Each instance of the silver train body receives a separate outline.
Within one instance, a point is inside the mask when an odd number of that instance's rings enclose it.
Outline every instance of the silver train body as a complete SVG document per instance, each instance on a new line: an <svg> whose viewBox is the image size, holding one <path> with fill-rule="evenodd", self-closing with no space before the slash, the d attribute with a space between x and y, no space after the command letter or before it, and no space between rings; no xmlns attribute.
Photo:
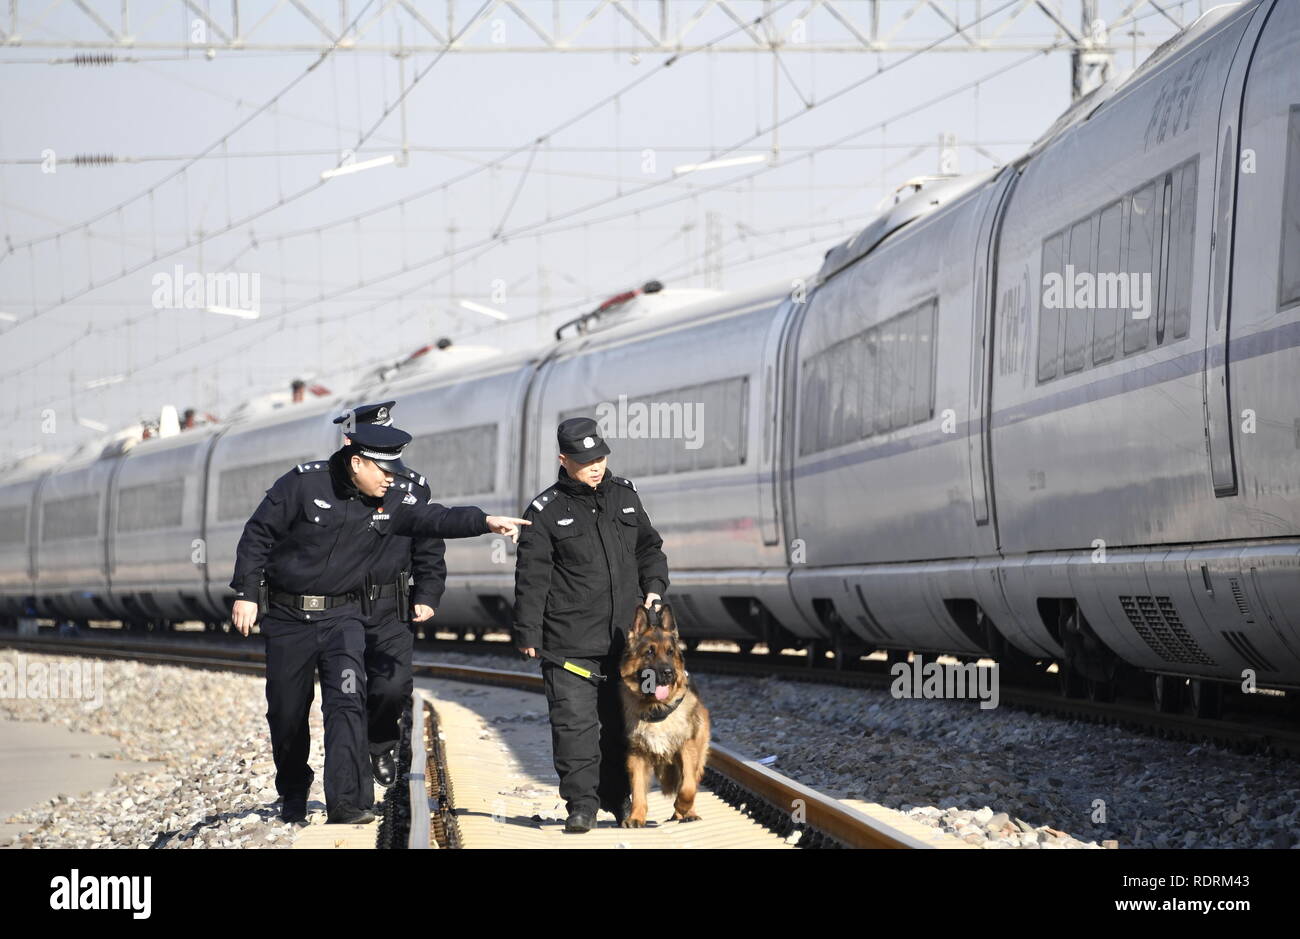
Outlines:
<svg viewBox="0 0 1300 939"><path fill-rule="evenodd" d="M1300 2L1261 0L1214 9L1153 55L1130 79L1078 101L1023 158L997 172L926 186L830 253L808 286L751 289L576 335L540 352L502 356L366 389L357 399L398 399L397 423L415 436L408 459L445 502L513 514L555 478L556 420L617 403L617 420L643 403L703 404L698 439L650 437L619 423L610 434L612 470L632 478L666 542L674 597L690 635L739 641L1022 656L1062 663L1100 682L1118 661L1154 673L1236 681L1250 668L1261 685L1300 687L1300 61ZM234 548L244 520L279 472L336 448L338 401L289 408L252 421L145 442L123 453L9 481L0 490L0 603L11 616L32 596L42 616L223 620ZM508 624L514 572L510 553L479 539L448 544L449 581L438 622L474 630ZM1149 303L1048 305L1046 274L1150 274Z"/></svg>

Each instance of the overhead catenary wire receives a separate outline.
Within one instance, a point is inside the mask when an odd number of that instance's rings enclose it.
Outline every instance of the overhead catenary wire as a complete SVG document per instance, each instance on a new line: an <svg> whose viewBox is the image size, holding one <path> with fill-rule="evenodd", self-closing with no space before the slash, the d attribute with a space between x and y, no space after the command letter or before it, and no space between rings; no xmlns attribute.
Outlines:
<svg viewBox="0 0 1300 939"><path fill-rule="evenodd" d="M243 329L256 330L270 324L282 322L283 318L321 299L331 300L348 294L363 286L370 286L460 255L472 250L477 252L451 265L444 276L488 253L505 240L527 234L540 227L548 234L574 230L612 218L622 218L631 213L623 212L602 219L577 221L562 226L548 225L542 222L516 229L503 238L490 237L473 244L454 247L433 258L417 264L405 265L402 270L343 287L323 298L317 298L286 306L282 311L244 324ZM817 152L829 149L912 115L967 90L975 84L986 82L1054 50L1048 49L1036 51L882 120L850 133L779 165L765 165L737 179L727 180L691 193L667 198L648 207L638 207L637 212L663 207L720 187L758 176L812 157ZM423 281L418 285L395 293L373 304L348 312L347 316L363 315L387 304L427 289L430 281ZM136 373L207 344L197 341L135 367ZM607 199L598 204L606 204L611 200Z"/></svg>

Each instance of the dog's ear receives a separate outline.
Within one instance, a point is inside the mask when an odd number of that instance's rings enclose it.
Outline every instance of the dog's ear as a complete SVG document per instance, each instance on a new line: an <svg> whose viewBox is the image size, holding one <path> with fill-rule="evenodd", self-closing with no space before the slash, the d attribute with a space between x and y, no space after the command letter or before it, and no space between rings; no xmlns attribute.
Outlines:
<svg viewBox="0 0 1300 939"><path fill-rule="evenodd" d="M648 628L649 622L647 612L641 604L637 604L631 631L634 636L644 632Z"/></svg>
<svg viewBox="0 0 1300 939"><path fill-rule="evenodd" d="M665 603L661 607L660 612L662 628L671 632L674 638L678 638L678 632L676 620L672 610L671 606Z"/></svg>

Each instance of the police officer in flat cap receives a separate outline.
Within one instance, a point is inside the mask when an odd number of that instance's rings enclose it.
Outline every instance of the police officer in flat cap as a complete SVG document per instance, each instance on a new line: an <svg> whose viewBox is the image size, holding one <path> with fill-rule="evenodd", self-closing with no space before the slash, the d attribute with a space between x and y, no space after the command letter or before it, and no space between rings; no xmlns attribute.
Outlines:
<svg viewBox="0 0 1300 939"><path fill-rule="evenodd" d="M373 785L366 755L364 633L361 603L365 578L391 537L462 538L494 532L515 538L526 520L484 514L478 507L448 507L418 500L409 504L393 485L405 470L399 455L411 436L393 427L358 423L347 444L327 459L300 464L276 480L246 525L238 545L232 587L235 592L231 621L245 637L259 617L266 645L266 695L277 786L284 821L305 821L307 797L314 775L308 763L309 745L308 717L315 678L319 673L325 728L325 792L329 823L362 823L372 820Z"/></svg>
<svg viewBox="0 0 1300 939"><path fill-rule="evenodd" d="M385 540L383 548L368 574L364 585L365 663L367 678L367 721L370 759L375 781L386 788L396 781L396 748L399 737L399 719L412 691L413 624L430 621L446 588L445 541L439 538L392 536ZM394 400L375 404L358 405L336 418L333 423L342 425L345 445L357 423L391 426ZM395 474L393 485L407 504L434 500L424 476L407 467L403 474Z"/></svg>
<svg viewBox="0 0 1300 939"><path fill-rule="evenodd" d="M601 439L595 420L574 417L560 424L557 432L560 468L556 484L534 497L523 517L533 525L522 533L517 552L514 617L516 647L531 658L542 648L607 679L598 682L544 660L542 666L552 732L553 760L568 811L567 832L586 832L595 825L597 809L609 810L620 823L629 810L629 787L618 673L627 630L638 602L648 607L658 602L668 585L668 568L661 538L652 525L632 482L607 471L608 445Z"/></svg>

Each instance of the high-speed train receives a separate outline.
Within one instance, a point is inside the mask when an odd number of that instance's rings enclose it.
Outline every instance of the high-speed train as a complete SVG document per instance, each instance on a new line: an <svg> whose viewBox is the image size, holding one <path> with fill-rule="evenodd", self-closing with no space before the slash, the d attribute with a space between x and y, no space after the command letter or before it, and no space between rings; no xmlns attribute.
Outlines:
<svg viewBox="0 0 1300 939"><path fill-rule="evenodd" d="M729 293L642 315L612 310L538 351L497 355L376 383L351 397L295 406L8 478L0 489L0 602L11 617L33 598L40 615L79 619L224 620L235 546L244 522L272 481L294 464L329 454L340 442L331 417L357 400L397 399L396 423L415 437L405 456L446 504L477 504L490 513L515 514L556 476L555 424L569 415L602 413L614 471L633 479L666 544L674 600L688 636L820 649L879 649L1056 663L1066 692L1109 696L1119 674L1150 674L1161 706L1174 705L1189 677L1198 708L1211 708L1217 689L1250 676L1262 687L1300 687L1300 56L1300 2L1256 0L1213 9L1155 52L1137 72L1076 102L1023 157L999 170L922 185L831 252L808 282ZM514 559L484 538L447 544L448 586L437 621L473 631L509 625Z"/></svg>

